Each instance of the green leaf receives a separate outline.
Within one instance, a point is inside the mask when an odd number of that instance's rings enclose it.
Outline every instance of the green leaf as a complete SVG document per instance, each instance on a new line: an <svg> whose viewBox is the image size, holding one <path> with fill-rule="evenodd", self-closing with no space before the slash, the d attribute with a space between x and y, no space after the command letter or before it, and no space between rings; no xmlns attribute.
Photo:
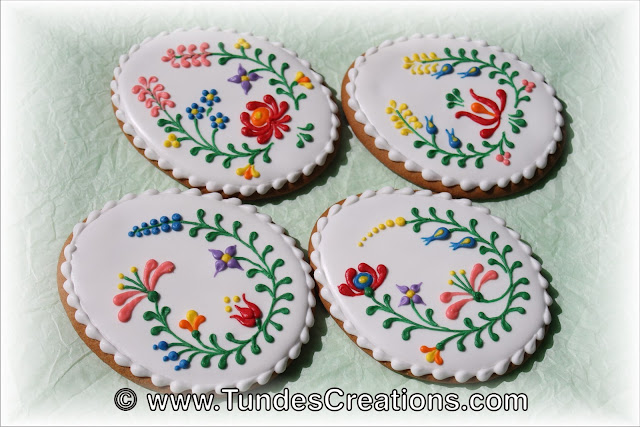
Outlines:
<svg viewBox="0 0 640 427"><path fill-rule="evenodd" d="M498 80L498 83L501 84L509 84L509 81L505 79L502 78Z"/></svg>
<svg viewBox="0 0 640 427"><path fill-rule="evenodd" d="M503 329L507 332L510 332L512 329L511 325L503 318L501 320L501 325Z"/></svg>
<svg viewBox="0 0 640 427"><path fill-rule="evenodd" d="M394 322L401 320L402 319L392 317L392 318L385 319L382 324L383 328L388 329L391 327Z"/></svg>
<svg viewBox="0 0 640 427"><path fill-rule="evenodd" d="M163 326L153 326L150 331L151 335L156 336L160 334L161 332L166 331L166 328Z"/></svg>
<svg viewBox="0 0 640 427"><path fill-rule="evenodd" d="M259 272L260 274L261 270L255 268L251 268L253 269L249 269L246 273L246 275L248 278L252 278L255 277Z"/></svg>
<svg viewBox="0 0 640 427"><path fill-rule="evenodd" d="M467 143L466 147L468 151L470 151L475 152L475 148L473 144L471 143Z"/></svg>
<svg viewBox="0 0 640 427"><path fill-rule="evenodd" d="M272 143L271 143L264 152L262 158L263 156L263 161L266 163L271 163L271 159L268 154L269 151L268 148L271 147Z"/></svg>
<svg viewBox="0 0 640 427"><path fill-rule="evenodd" d="M507 147L512 149L516 147L515 146L514 143L513 143L505 138L503 138L504 142Z"/></svg>
<svg viewBox="0 0 640 427"><path fill-rule="evenodd" d="M526 278L524 277L519 279L514 283L513 287L514 286L515 287L521 285L527 285L531 282Z"/></svg>
<svg viewBox="0 0 640 427"><path fill-rule="evenodd" d="M512 301L518 298L521 298L527 301L531 298L530 297L529 293L525 292L520 292L512 296L511 301Z"/></svg>
<svg viewBox="0 0 640 427"><path fill-rule="evenodd" d="M258 344L254 341L252 341L251 348L251 352L255 355L257 355L261 353L261 349Z"/></svg>
<svg viewBox="0 0 640 427"><path fill-rule="evenodd" d="M302 148L304 147L304 143L301 138L299 138L296 144L297 149L298 148Z"/></svg>
<svg viewBox="0 0 640 427"><path fill-rule="evenodd" d="M283 327L282 325L278 323L273 321L274 320L270 320L270 322L274 327L276 330L281 331L282 331Z"/></svg>
<svg viewBox="0 0 640 427"><path fill-rule="evenodd" d="M509 309L509 312L518 312L520 314L525 314L526 312L526 310L522 307L513 307Z"/></svg>
<svg viewBox="0 0 640 427"><path fill-rule="evenodd" d="M515 79L518 75L519 77L519 72L517 71L515 71L511 74L510 78L511 80Z"/></svg>
<svg viewBox="0 0 640 427"><path fill-rule="evenodd" d="M504 62L501 68L503 72L504 71L508 69L511 65L509 62L505 62L505 64Z"/></svg>
<svg viewBox="0 0 640 427"><path fill-rule="evenodd" d="M255 289L256 292L266 292L273 296L269 287L264 284L260 283L261 284L257 284L254 289Z"/></svg>
<svg viewBox="0 0 640 427"><path fill-rule="evenodd" d="M246 361L246 358L242 355L240 351L237 351L236 353L235 360L239 365L243 365Z"/></svg>
<svg viewBox="0 0 640 427"><path fill-rule="evenodd" d="M509 270L513 271L518 268L522 267L522 263L519 261L515 261L511 267L511 269Z"/></svg>
<svg viewBox="0 0 640 427"><path fill-rule="evenodd" d="M518 134L520 133L520 129L515 125L516 124L510 123L512 131L514 134Z"/></svg>
<svg viewBox="0 0 640 427"><path fill-rule="evenodd" d="M530 101L530 97L528 96L523 96L519 101L521 102L526 101Z"/></svg>
<svg viewBox="0 0 640 427"><path fill-rule="evenodd" d="M472 218L469 222L469 228L472 233L474 233L477 231L475 230L478 223L478 221L474 218Z"/></svg>
<svg viewBox="0 0 640 427"><path fill-rule="evenodd" d="M257 60L258 58L261 54L262 53L262 49L260 48L256 48L255 51L255 56Z"/></svg>
<svg viewBox="0 0 640 427"><path fill-rule="evenodd" d="M261 255L262 258L264 259L269 252L273 251L273 247L270 245L266 245Z"/></svg>
<svg viewBox="0 0 640 427"><path fill-rule="evenodd" d="M167 306L166 306L162 308L161 313L162 317L165 318L166 318L171 311L171 309Z"/></svg>
<svg viewBox="0 0 640 427"><path fill-rule="evenodd" d="M497 232L493 231L490 235L490 239L492 246L495 243L496 239L497 239L499 238L499 234Z"/></svg>
<svg viewBox="0 0 640 427"><path fill-rule="evenodd" d="M198 233L199 228L198 227L194 227L190 229L189 232L190 237L196 237Z"/></svg>
<svg viewBox="0 0 640 427"><path fill-rule="evenodd" d="M476 333L474 343L477 348L482 348L484 343L481 337L481 330Z"/></svg>
<svg viewBox="0 0 640 427"><path fill-rule="evenodd" d="M459 89L455 88L452 90L453 94L457 97L460 97L460 93Z"/></svg>
<svg viewBox="0 0 640 427"><path fill-rule="evenodd" d="M475 161L475 167L478 168L483 168L483 159L480 157L478 157Z"/></svg>
<svg viewBox="0 0 640 427"><path fill-rule="evenodd" d="M527 126L527 122L523 119L513 119L513 122L517 125L521 127L525 127Z"/></svg>
<svg viewBox="0 0 640 427"><path fill-rule="evenodd" d="M458 339L457 343L457 347L460 352L464 352L466 349L466 348L463 342L466 337L466 335L463 335Z"/></svg>
<svg viewBox="0 0 640 427"><path fill-rule="evenodd" d="M276 283L276 287L278 287L282 285L287 285L292 283L292 281L291 277L287 276Z"/></svg>
<svg viewBox="0 0 640 427"><path fill-rule="evenodd" d="M376 305L372 306L370 306L366 308L366 314L370 316L374 314L374 313L380 309L380 307Z"/></svg>
<svg viewBox="0 0 640 427"><path fill-rule="evenodd" d="M428 150L426 154L428 158L434 158L436 156L437 152L436 150ZM418 148L420 147L415 147Z"/></svg>
<svg viewBox="0 0 640 427"><path fill-rule="evenodd" d="M200 147L192 147L190 150L190 154L194 156L195 156L203 149Z"/></svg>
<svg viewBox="0 0 640 427"><path fill-rule="evenodd" d="M275 340L266 330L263 330L263 334L266 342L267 341L269 343L273 343Z"/></svg>
<svg viewBox="0 0 640 427"><path fill-rule="evenodd" d="M282 82L281 81L277 79L272 78L270 79L269 80L269 84L273 86L273 85L282 84Z"/></svg>
<svg viewBox="0 0 640 427"><path fill-rule="evenodd" d="M180 132L179 128L173 127L168 126L164 128L164 132L167 133L176 132Z"/></svg>
<svg viewBox="0 0 640 427"><path fill-rule="evenodd" d="M276 93L281 95L283 94L287 94L287 92L283 89L279 87L277 88L276 89Z"/></svg>
<svg viewBox="0 0 640 427"><path fill-rule="evenodd" d="M228 357L230 353L227 353L223 354L218 363L218 368L222 370L226 369L228 365L227 362Z"/></svg>
<svg viewBox="0 0 640 427"><path fill-rule="evenodd" d="M436 207L429 207L428 211L430 215L434 218L437 218L437 212L435 208Z"/></svg>
<svg viewBox="0 0 640 427"><path fill-rule="evenodd" d="M207 368L210 367L211 363L210 361L213 356L213 355L208 354L204 356L203 357L201 361L201 365L203 368Z"/></svg>
<svg viewBox="0 0 640 427"><path fill-rule="evenodd" d="M445 95L445 99L448 101L455 101L456 99L454 95L450 93L448 93Z"/></svg>
<svg viewBox="0 0 640 427"><path fill-rule="evenodd" d="M212 163L216 156L216 153L210 153L206 155L205 159L207 163Z"/></svg>
<svg viewBox="0 0 640 427"><path fill-rule="evenodd" d="M286 293L278 297L278 300L284 300L291 301L295 298L294 297L292 293ZM288 314L287 312L286 314Z"/></svg>
<svg viewBox="0 0 640 427"><path fill-rule="evenodd" d="M447 108L451 109L455 107L457 104L454 102L449 102L445 105L447 105Z"/></svg>
<svg viewBox="0 0 640 427"><path fill-rule="evenodd" d="M290 310L286 307L283 307L273 312L274 315L279 313L285 315L286 315L290 314ZM289 299L289 301L294 298L293 297L291 294L291 299ZM278 300L280 299L279 297Z"/></svg>
<svg viewBox="0 0 640 427"><path fill-rule="evenodd" d="M488 75L488 76L490 79L494 79L494 78L498 72L498 71L493 70L495 71L491 71Z"/></svg>
<svg viewBox="0 0 640 427"><path fill-rule="evenodd" d="M481 255L485 255L486 253L491 251L491 249L489 247L485 246L480 246L479 249L479 251Z"/></svg>
<svg viewBox="0 0 640 427"><path fill-rule="evenodd" d="M524 113L523 114L522 110L518 109L514 114L510 114L509 117L511 117L518 118L523 117Z"/></svg>
<svg viewBox="0 0 640 427"><path fill-rule="evenodd" d="M285 264L284 260L283 260L279 258L272 264L271 271L274 272L275 272L276 269L284 265Z"/></svg>
<svg viewBox="0 0 640 427"><path fill-rule="evenodd" d="M475 329L475 327L472 321L469 317L466 317L463 321L464 325L468 328L471 329Z"/></svg>
<svg viewBox="0 0 640 427"><path fill-rule="evenodd" d="M445 156L443 156L442 160L441 158L441 163L444 165L448 165L450 164L451 156L447 155Z"/></svg>
<svg viewBox="0 0 640 427"><path fill-rule="evenodd" d="M173 124L173 122L169 120L161 118L161 119L158 120L157 123L158 126L163 127L166 125Z"/></svg>
<svg viewBox="0 0 640 427"><path fill-rule="evenodd" d="M462 168L466 167L467 158L463 157L458 160L457 163L460 168Z"/></svg>
<svg viewBox="0 0 640 427"><path fill-rule="evenodd" d="M435 324L434 320L433 319L434 310L430 308L426 310L425 311L425 316L429 323L434 324Z"/></svg>
<svg viewBox="0 0 640 427"><path fill-rule="evenodd" d="M299 130L308 131L312 131L314 129L314 125L312 123L308 123L306 126L302 127L298 127Z"/></svg>
<svg viewBox="0 0 640 427"><path fill-rule="evenodd" d="M212 110L212 107L209 107L206 111L205 115L208 116L209 116Z"/></svg>
<svg viewBox="0 0 640 427"><path fill-rule="evenodd" d="M411 332L416 329L418 329L419 328L415 326L411 326L404 329L401 335L403 340L407 341L409 340L411 336Z"/></svg>
<svg viewBox="0 0 640 427"><path fill-rule="evenodd" d="M276 59L276 55L272 53L268 57L268 63L270 64Z"/></svg>
<svg viewBox="0 0 640 427"><path fill-rule="evenodd" d="M458 51L459 56L464 58L465 57L465 53L466 53L465 49L461 48Z"/></svg>
<svg viewBox="0 0 640 427"><path fill-rule="evenodd" d="M210 334L209 339L209 340L213 347L218 349L220 348L217 342L217 336L214 334Z"/></svg>
<svg viewBox="0 0 640 427"><path fill-rule="evenodd" d="M500 265L499 261L495 260L497 259L491 258L487 261L489 265Z"/></svg>
<svg viewBox="0 0 640 427"><path fill-rule="evenodd" d="M455 221L454 216L454 211L452 210L447 210L446 213L447 218L452 222L452 223L457 224L457 221Z"/></svg>
<svg viewBox="0 0 640 427"><path fill-rule="evenodd" d="M145 311L147 312L143 313L143 318L144 320L149 321L154 320L154 319L159 321L159 319L156 313L151 311Z"/></svg>
<svg viewBox="0 0 640 427"><path fill-rule="evenodd" d="M499 337L492 329L493 324L489 326L487 330L489 335L491 339L495 342L499 341Z"/></svg>
<svg viewBox="0 0 640 427"><path fill-rule="evenodd" d="M383 301L386 306L388 307L390 306L390 302L391 298L389 294L385 294L383 297Z"/></svg>
<svg viewBox="0 0 640 427"><path fill-rule="evenodd" d="M219 57L218 63L221 65L226 65L227 62L233 58L230 57L221 57L220 59ZM224 369L223 367L222 369Z"/></svg>
<svg viewBox="0 0 640 427"><path fill-rule="evenodd" d="M446 47L445 47L443 51L446 56L451 56L451 52L450 48Z"/></svg>
<svg viewBox="0 0 640 427"><path fill-rule="evenodd" d="M481 319L486 320L488 321L489 319L486 314L482 311L480 312L478 312L478 317Z"/></svg>
<svg viewBox="0 0 640 427"><path fill-rule="evenodd" d="M216 239L217 235L217 233L212 231L213 232L210 232L205 235L205 239L210 242L212 242Z"/></svg>
<svg viewBox="0 0 640 427"><path fill-rule="evenodd" d="M313 141L313 137L310 135L305 133L301 133L300 136L307 142L311 142Z"/></svg>

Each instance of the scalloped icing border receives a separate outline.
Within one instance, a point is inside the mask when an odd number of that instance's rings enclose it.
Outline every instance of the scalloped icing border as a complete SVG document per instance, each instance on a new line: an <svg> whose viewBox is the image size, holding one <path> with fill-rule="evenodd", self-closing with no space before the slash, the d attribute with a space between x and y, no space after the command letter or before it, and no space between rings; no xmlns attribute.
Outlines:
<svg viewBox="0 0 640 427"><path fill-rule="evenodd" d="M510 182L517 184L524 178L529 179L535 175L537 169L544 169L547 165L548 157L556 152L559 142L563 140L562 128L565 124L562 114L563 106L555 96L556 92L546 81L543 75L533 70L531 65L520 60L517 55L507 52L496 46L489 46L487 42L482 40L472 40L468 37L456 37L451 34L439 36L435 34L424 35L419 33L409 37L401 37L394 40L386 40L377 47L370 48L355 60L353 66L348 72L349 81L346 85L346 90L349 96L348 105L355 113L354 117L359 123L363 124L365 133L375 139L374 143L377 148L388 152L388 158L392 161L398 163L402 162L405 169L410 172L420 172L424 181L440 181L445 187L452 187L459 184L463 191L470 191L478 187L484 191L488 191L496 185L501 188L508 186ZM521 172L517 172L508 177L501 178L496 181L482 180L478 182L468 179L459 180L450 176L442 176L429 168L424 168L391 147L387 140L381 136L361 109L359 104L355 97L356 87L355 80L358 73L358 67L362 65L368 57L387 47L410 40L420 39L422 38L433 39L437 38L452 39L473 43L482 48L486 48L506 55L509 60L517 61L519 65L532 72L543 81L544 89L553 97L556 110L556 127L553 133L553 137L542 154L533 163L526 167Z"/></svg>
<svg viewBox="0 0 640 427"><path fill-rule="evenodd" d="M502 219L491 215L489 208L473 205L469 199L453 199L449 192L434 194L429 190L422 190L416 191L410 188L405 188L397 190L392 187L384 187L377 191L368 190L359 195L348 196L342 204L335 204L328 209L327 215L320 218L316 224L317 230L311 237L311 243L314 249L309 256L311 261L315 267L314 275L315 279L322 288L320 295L330 306L330 314L335 318L343 322L343 328L347 333L356 337L356 344L360 347L371 351L374 359L380 362L388 362L395 371L409 370L413 376L420 377L430 374L437 380L444 380L453 376L457 382L463 383L476 376L479 382L487 381L494 373L500 375L505 374L511 363L518 366L523 362L525 354L533 354L537 347L536 341L540 341L545 337L546 328L551 322L552 318L549 308L554 301L546 291L549 285L548 281L540 274L541 264L532 257L532 248L520 240L520 234L506 226L506 222ZM541 326L526 344L510 357L499 361L491 368L473 372L460 370L453 375L447 375L444 368L436 368L420 365L413 365L392 357L382 350L376 347L367 339L361 335L357 327L345 317L340 307L336 304L332 290L327 284L327 280L319 248L322 238L322 231L327 225L331 218L339 213L343 208L353 204L362 199L390 194L412 195L416 197L438 197L465 206L469 206L481 213L490 216L498 225L506 228L511 236L518 240L522 249L529 257L534 269L538 272L539 285L544 289L544 300L547 306L543 315Z"/></svg>
<svg viewBox="0 0 640 427"><path fill-rule="evenodd" d="M222 30L216 26L204 30L200 27L196 27L189 30L180 28L170 32L164 31L154 37L148 37L138 44L133 45L127 54L121 55L119 59L119 64L114 70L114 77L110 85L113 94L111 98L117 119L123 123L123 132L132 137L134 146L144 151L144 156L151 160L157 161L158 167L165 171L169 171L175 179L187 179L191 188L204 187L210 192L218 192L222 191L226 194L232 196L238 193L246 197L250 196L256 193L263 195L272 189L277 191L288 182L294 184L302 175L310 176L316 167L324 165L328 156L335 151L335 143L339 137L338 129L340 125L338 114L339 110L332 98L331 90L325 85L323 77L312 69L309 62L298 57L297 53L285 48L282 43L270 41L266 37L256 36L249 32L240 33L232 29ZM128 122L126 112L120 109L120 99L118 79L123 67L130 57L145 44L156 38L167 36L179 32L188 32L197 30L237 34L241 36L254 37L260 40L268 42L275 47L281 49L301 62L303 66L309 69L313 78L317 80L318 85L326 96L332 116L331 121L330 140L325 144L323 152L316 156L315 162L307 164L300 169L290 172L284 177L278 178L270 182L257 185L246 184L240 186L209 181L195 175L191 175L184 169L174 168L170 160L159 156L139 134L139 130L135 126Z"/></svg>
<svg viewBox="0 0 640 427"><path fill-rule="evenodd" d="M136 198L137 194L127 194L118 201L108 201L102 210L92 211L87 217L86 222L81 222L74 226L72 240L64 249L65 262L61 265L60 270L65 279L63 287L67 294L67 304L76 310L74 317L80 323L86 326L85 332L88 337L100 342L100 350L105 353L113 355L115 363L120 366L129 367L132 374L136 377L150 377L153 384L158 387L169 386L172 392L179 393L190 389L195 393L207 393L213 391L220 396L223 388L234 387L243 392L247 390L256 383L263 385L267 383L274 372L279 374L285 371L289 361L297 358L300 354L302 345L309 341L309 330L314 324L313 309L316 303L313 293L315 282L311 275L311 268L304 258L303 252L297 247L294 239L286 234L284 228L274 223L270 216L257 212L256 206L243 204L238 198L223 199L219 193L202 194L199 189L190 189L182 191L178 187L161 192L154 190L147 190L140 195L151 196L162 194L175 194L194 197L201 197L230 204L253 214L261 221L270 225L271 229L281 236L285 242L290 246L293 253L300 261L300 265L305 274L308 291L308 307L304 325L299 335L299 341L287 351L287 355L275 363L271 368L256 376L239 381L234 384L203 385L197 384L191 386L184 382L169 379L161 375L155 374L140 364L133 361L118 351L116 347L106 340L92 323L88 316L82 309L80 300L74 291L74 285L71 278L71 267L72 255L76 248L75 243L77 237L83 229L105 212L120 204Z"/></svg>

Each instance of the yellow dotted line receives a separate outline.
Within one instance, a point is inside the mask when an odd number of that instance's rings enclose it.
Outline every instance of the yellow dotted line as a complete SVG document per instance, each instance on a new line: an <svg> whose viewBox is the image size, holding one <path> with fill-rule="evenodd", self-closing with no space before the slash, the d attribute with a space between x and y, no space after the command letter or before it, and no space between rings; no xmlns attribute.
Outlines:
<svg viewBox="0 0 640 427"><path fill-rule="evenodd" d="M228 304L232 301L231 300L236 303L240 302L240 297L236 295L231 298L229 296L225 296L222 301L226 304ZM229 313L230 312L233 310L231 306L230 305L226 305L225 307L225 311Z"/></svg>
<svg viewBox="0 0 640 427"><path fill-rule="evenodd" d="M356 244L361 248L364 244L363 242L367 241L368 238L373 238L374 234L378 234L381 230L385 230L385 229L394 227L396 225L402 227L406 225L406 219L402 217L397 217L395 220L389 219L373 227L370 232L368 232L366 236L362 237L361 241Z"/></svg>

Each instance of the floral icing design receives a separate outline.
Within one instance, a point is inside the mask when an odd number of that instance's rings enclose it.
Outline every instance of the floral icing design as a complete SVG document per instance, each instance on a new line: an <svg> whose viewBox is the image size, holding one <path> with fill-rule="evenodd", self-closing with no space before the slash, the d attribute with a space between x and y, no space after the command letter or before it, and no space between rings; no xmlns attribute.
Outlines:
<svg viewBox="0 0 640 427"><path fill-rule="evenodd" d="M204 103L208 106L210 107L214 105L214 103L217 103L221 101L220 97L218 95L217 90L213 89L209 89L211 90L204 90L202 91L202 95L200 99L200 102Z"/></svg>
<svg viewBox="0 0 640 427"><path fill-rule="evenodd" d="M371 293L381 286L385 279L388 271L386 266L381 264L374 270L372 267L365 263L360 263L358 266L358 271L350 267L345 273L345 277L346 283L340 285L338 289L341 294L345 296L351 297L364 295L366 293Z"/></svg>
<svg viewBox="0 0 640 427"><path fill-rule="evenodd" d="M131 318L133 310L140 302L146 298L152 302L157 302L160 296L155 290L158 281L163 275L173 272L175 267L173 263L169 261L163 262L160 266L156 260L150 258L145 265L142 280L139 275L137 267L131 267L133 278L126 276L122 273L119 274L119 278L131 283L126 285L123 283L118 284L118 290L127 290L114 296L113 303L117 306L123 306L119 311L117 317L120 322L128 322Z"/></svg>
<svg viewBox="0 0 640 427"><path fill-rule="evenodd" d="M259 172L255 167L255 166L251 164L248 164L243 167L239 168L235 171L238 176L243 176L246 180L250 180L254 178L258 178L260 177L260 173Z"/></svg>
<svg viewBox="0 0 640 427"><path fill-rule="evenodd" d="M242 294L242 298L246 305L246 307L242 307L235 305L236 310L241 314L239 315L231 315L230 318L237 320L241 324L246 327L252 328L256 326L259 321L260 323L262 316L262 312L259 307L255 304L247 300L245 294Z"/></svg>
<svg viewBox="0 0 640 427"><path fill-rule="evenodd" d="M491 128L487 128L480 130L479 135L483 138L490 138L495 132L500 125L501 121L501 117L506 104L506 92L501 89L496 90L496 95L499 99L500 105L490 99L476 95L472 88L470 91L471 96L477 101L471 104L471 109L472 113L465 111L460 111L455 114L455 118L467 117L482 126L494 126ZM482 116L489 116L488 118ZM488 111L486 107L490 109Z"/></svg>
<svg viewBox="0 0 640 427"><path fill-rule="evenodd" d="M219 273L229 268L235 269L244 270L235 257L236 253L236 245L233 245L226 248L224 252L214 249L209 250L213 256L216 260L215 265L215 270L214 278Z"/></svg>
<svg viewBox="0 0 640 427"><path fill-rule="evenodd" d="M289 108L289 104L284 100L278 105L274 98L270 95L264 95L263 102L253 101L247 103L246 108L253 113L243 112L240 116L240 120L245 126L241 131L244 136L249 137L256 137L258 144L265 144L270 141L273 135L277 139L281 139L284 137L283 132L287 132L291 129L284 123L291 122L291 116L285 115Z"/></svg>
<svg viewBox="0 0 640 427"><path fill-rule="evenodd" d="M243 293L244 306L234 305L237 312L229 317L252 331L249 336L238 336L230 331L221 335L202 330L219 325L209 325L205 316L194 310L189 310L184 318L178 322L178 328L190 332L189 338L185 338L183 333L176 333L168 319L172 307L159 305L160 295L155 288L161 276L174 271L174 263L167 261L160 264L151 258L146 265L141 279L135 266L131 268L132 278L119 273L119 278L129 284L120 283L117 288L123 291L112 299L116 306L124 306L117 315L121 322L129 321L134 307L146 298L153 304L152 309L143 313L142 317L145 321L157 323L149 329L152 336L162 335L162 339L152 346L153 350L163 352L162 361L175 363L174 370L190 369L195 358L199 358L201 368L211 368L213 358L217 360L217 369L226 370L231 357L239 366L246 363L245 349L255 356L262 352L261 346L272 344L276 339L275 335L285 327L277 319L289 315L291 310L285 304L294 299L294 294L284 291L293 282L291 277L280 275L280 268L285 265L285 261L272 255L274 248L268 244L258 247L256 243L260 236L256 231L248 231L245 237L238 232L244 225L239 221L233 221L230 228L223 225L224 217L218 213L214 215L212 225L205 221L205 210L199 209L196 213L196 221L188 220L177 214L165 222L156 221L173 227L177 223L182 228L189 226L188 236L195 238L203 231L206 242L212 242L219 238L235 240L236 244L227 247L225 251L209 250L217 260L215 280L217 273L228 268L240 268L249 280L261 275L263 279L252 288L256 294L263 293L269 299L268 310L263 311ZM240 261L252 267L245 272L239 265ZM225 306L226 313L233 311L232 306ZM234 295L233 302L240 303L240 298ZM225 304L232 300L228 297L224 297ZM140 231L141 236L145 235L139 227L134 234ZM239 246L244 251L239 254Z"/></svg>
<svg viewBox="0 0 640 427"><path fill-rule="evenodd" d="M433 346L422 346L418 349L425 354L426 362L440 364L444 363L441 353L451 341L456 340L456 349L463 353L466 349L465 340L473 336L473 344L478 348L484 347L483 332L493 341L498 341L500 337L496 329L499 325L506 334L513 329L507 318L513 313L524 314L526 309L517 305L518 300L530 300L530 295L518 287L529 285L527 277L518 277L517 269L524 265L518 260L508 260L507 256L513 250L509 244L499 248L496 243L500 236L492 231L487 239L476 230L479 221L472 218L466 226L458 222L452 210L446 210L446 218L439 217L435 208L431 207L426 217L422 216L418 208L411 209L412 220L399 217L403 225L409 225L414 233L421 233L423 226L437 225L428 233L429 237L420 237L427 245L457 234L465 236L457 244L469 244L464 240L472 240L482 255L489 255L488 264L498 268L484 273L484 266L478 262L474 265L468 278L465 270L453 271L447 285L459 288L461 292L441 292L440 302L448 304L455 298L464 297L449 305L445 311L446 319L457 320L461 310L467 304L475 302L474 316L465 317L460 326L444 326L434 319L435 311L418 295L423 282L408 286L395 285L402 295L397 306L392 306L392 296L381 287L387 275L387 267L379 264L377 273L365 262L358 266L358 272L352 267L345 272L346 282L338 286L339 293L346 296L365 296L372 303L365 309L368 316L378 315L384 329L388 329L397 323L403 325L400 335L403 340L409 341L413 331L424 330L441 333L443 338ZM503 281L508 280L507 288L496 298L487 298L481 292L485 284L499 280L500 276L497 270L504 272ZM480 309L481 304L503 304L504 308L498 314L489 316ZM373 230L396 230L401 229L383 224ZM419 305L427 306L424 311L418 310Z"/></svg>
<svg viewBox="0 0 640 427"><path fill-rule="evenodd" d="M161 216L159 220L155 218L151 219L148 223L143 221L140 225L133 226L132 228L128 233L128 237L140 237L152 235L157 235L163 232L167 233L173 231L180 231L183 229L182 222L182 216L178 213L174 213L170 218L167 216Z"/></svg>
<svg viewBox="0 0 640 427"><path fill-rule="evenodd" d="M196 118L199 120L203 118L204 116L203 114L205 111L204 107L200 106L196 103L192 103L191 106L190 106L186 108L186 112L188 113L188 118L191 120L195 120Z"/></svg>
<svg viewBox="0 0 640 427"><path fill-rule="evenodd" d="M457 319L460 311L467 303L474 300L480 302L485 300L480 291L483 285L487 282L498 278L498 273L494 270L490 270L484 274L479 283L477 289L475 286L475 281L478 275L485 270L481 263L476 263L473 267L469 278L466 277L466 270L461 270L457 273L451 270L450 274L454 277L448 283L457 287L463 292L443 292L440 296L440 301L444 303L450 303L454 297L458 297L462 296L469 297L458 301L450 305L446 311L446 317L452 320Z"/></svg>
<svg viewBox="0 0 640 427"><path fill-rule="evenodd" d="M140 84L133 86L132 93L138 95L137 99L145 104L145 107L150 109L150 113L152 117L158 117L160 111L165 112L166 108L171 108L175 107L175 103L170 99L171 97L169 93L165 91L164 85L158 83L151 88L153 84L158 82L158 78L156 76L152 76L148 79L142 76L137 79Z"/></svg>
<svg viewBox="0 0 640 427"><path fill-rule="evenodd" d="M235 44L234 43L234 48L237 49L248 49L252 46L243 38L239 38Z"/></svg>
<svg viewBox="0 0 640 427"><path fill-rule="evenodd" d="M443 364L443 360L440 354L440 350L435 347L421 346L419 351L426 354L425 358L427 362L431 363L435 362L436 364L441 365Z"/></svg>
<svg viewBox="0 0 640 427"><path fill-rule="evenodd" d="M190 332L197 331L200 325L206 321L206 317L202 315L199 315L197 311L193 310L189 310L186 314L185 319L180 320L179 325L180 328L188 330Z"/></svg>
<svg viewBox="0 0 640 427"><path fill-rule="evenodd" d="M294 80L297 84L305 88L310 90L314 88L313 84L311 82L310 78L300 71L298 71L295 75Z"/></svg>
<svg viewBox="0 0 640 427"><path fill-rule="evenodd" d="M400 292L404 294L399 303L397 307L408 305L412 302L415 304L419 304L426 305L419 294L421 288L422 282L412 285L409 287L405 286L397 285L396 286Z"/></svg>
<svg viewBox="0 0 640 427"><path fill-rule="evenodd" d="M172 49L168 49L165 56L161 56L161 60L164 62L170 62L170 65L175 68L189 68L193 65L195 67L203 66L207 67L211 66L211 62L206 58L211 54L206 50L210 47L208 43L204 42L199 45L200 53L195 44L191 44L187 47L183 45L179 45L175 51Z"/></svg>
<svg viewBox="0 0 640 427"><path fill-rule="evenodd" d="M229 78L228 81L234 83L239 84L246 95L252 87L251 82L254 82L263 77L254 72L248 73L246 69L239 63L237 74Z"/></svg>
<svg viewBox="0 0 640 427"><path fill-rule="evenodd" d="M502 132L502 136L498 142L492 143L486 140L482 141L482 149L478 150L472 143L464 144L455 134L455 129L445 129L449 148L438 144L438 136L439 132L433 115L429 117L425 116L426 127L423 125L406 104L398 104L395 100L391 100L385 112L390 115L390 120L394 123L394 127L399 130L401 135L406 136L411 135L417 138L413 144L415 148L427 147L426 156L431 159L441 155L441 163L448 166L453 159L457 159L456 164L463 169L469 161L473 161L474 166L479 169L484 167L484 160L493 153L496 152L501 155L505 154L505 147L512 149L516 147L514 143L507 139L506 132ZM478 117L485 123L495 124L499 120L492 116L491 120ZM426 135L418 130L425 127ZM490 130L492 135L496 128ZM482 135L486 129L479 132ZM478 112L480 107L475 107ZM464 111L469 116L473 115ZM500 109L496 103L496 108ZM505 162L505 166L510 165Z"/></svg>

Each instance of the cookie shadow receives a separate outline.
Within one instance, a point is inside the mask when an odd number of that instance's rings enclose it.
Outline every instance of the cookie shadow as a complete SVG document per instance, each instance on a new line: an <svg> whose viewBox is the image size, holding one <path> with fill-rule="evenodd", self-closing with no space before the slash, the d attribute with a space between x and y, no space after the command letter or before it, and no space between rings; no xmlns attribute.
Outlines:
<svg viewBox="0 0 640 427"><path fill-rule="evenodd" d="M483 388L495 389L504 383L510 383L515 381L520 375L524 375L530 372L534 367L545 359L546 353L554 344L555 335L561 332L562 328L561 323L561 315L563 311L557 302L558 292L554 286L552 286L553 276L546 269L542 268L541 275L546 279L549 284L547 292L553 300L552 304L549 308L552 318L544 337L542 341L538 342L535 352L531 355L525 355L526 359L522 364L515 367L509 372L504 375L498 376L485 382L467 383L438 383L439 386L450 388L458 388L463 387L470 390L477 390ZM532 257L542 265L542 259L534 253ZM421 380L411 377L406 377L419 382ZM529 244L525 240L524 243Z"/></svg>

